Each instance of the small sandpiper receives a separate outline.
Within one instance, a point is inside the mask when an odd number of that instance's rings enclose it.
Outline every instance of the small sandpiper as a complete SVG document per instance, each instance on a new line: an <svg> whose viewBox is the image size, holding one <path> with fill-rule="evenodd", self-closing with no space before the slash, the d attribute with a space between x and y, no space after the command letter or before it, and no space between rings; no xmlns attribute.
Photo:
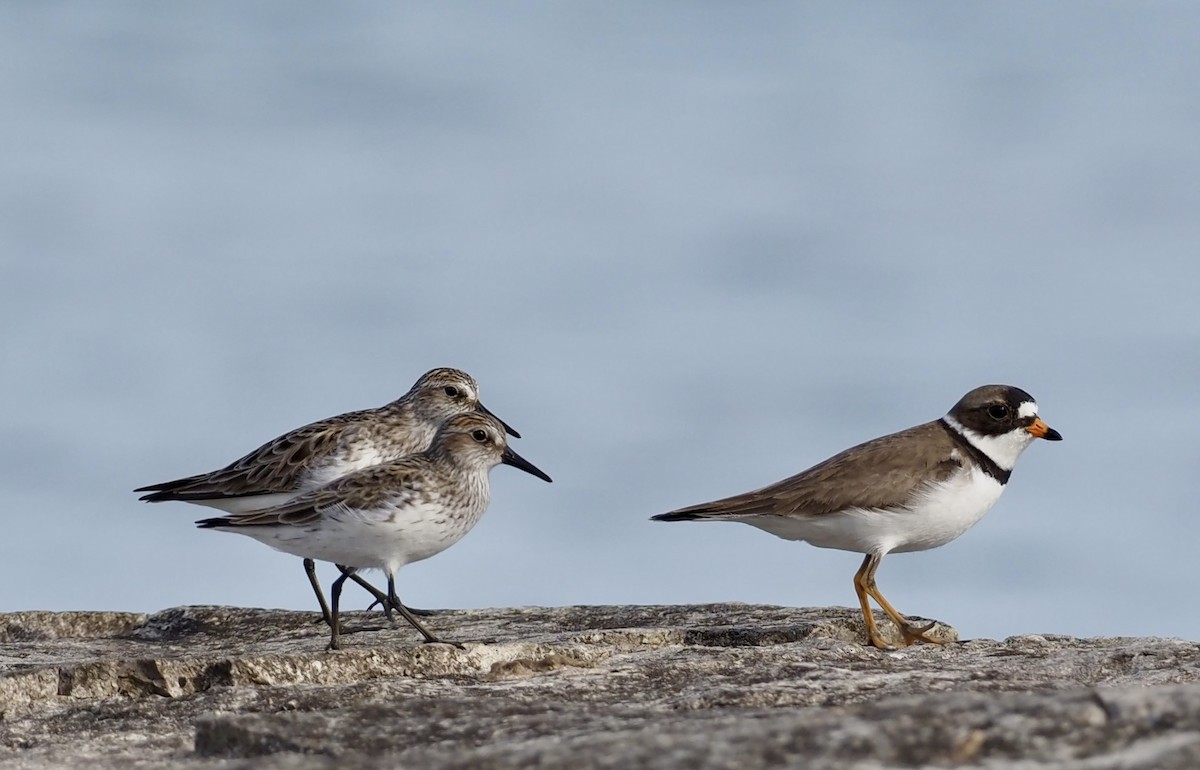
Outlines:
<svg viewBox="0 0 1200 770"><path fill-rule="evenodd" d="M846 550L866 555L853 581L871 645L888 648L875 623L867 597L874 599L898 627L905 645L918 641L940 642L926 634L934 624L916 629L886 601L876 585L875 574L885 554L924 550L947 544L979 521L998 500L1021 453L1036 437L1058 442L1063 437L1039 418L1037 405L1032 396L1017 387L990 384L970 391L943 418L860 444L794 476L755 491L654 516L660 521L715 520L744 522L786 539L805 541L819 547Z"/></svg>
<svg viewBox="0 0 1200 770"><path fill-rule="evenodd" d="M315 489L345 474L426 450L440 425L451 416L476 411L492 415L480 402L478 384L468 373L452 368L437 368L423 374L405 395L381 407L351 412L314 422L283 434L219 470L140 488L134 492L150 492L139 499L148 502L181 501L213 507L231 514L263 509L282 504L300 493ZM314 561L305 558L304 568L327 623L333 619L317 578ZM388 596L355 574L351 577L375 596L386 607ZM504 429L519 439L520 435L501 420Z"/></svg>
<svg viewBox="0 0 1200 770"><path fill-rule="evenodd" d="M548 482L552 479L507 446L504 426L493 417L477 412L450 417L437 432L430 447L421 454L358 470L272 508L198 521L197 526L244 534L289 554L336 563L343 572L331 585L331 649L339 649L339 603L343 582L359 568L383 569L388 582L386 612L394 608L422 634L426 642L442 642L405 609L395 593L395 574L401 566L432 557L461 540L483 516L490 499L489 471L500 462L517 467Z"/></svg>

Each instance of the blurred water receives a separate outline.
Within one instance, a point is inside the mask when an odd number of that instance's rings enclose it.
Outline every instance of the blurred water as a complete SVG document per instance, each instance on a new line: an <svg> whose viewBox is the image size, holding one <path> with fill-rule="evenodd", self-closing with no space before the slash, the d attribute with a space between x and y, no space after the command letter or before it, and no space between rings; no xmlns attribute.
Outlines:
<svg viewBox="0 0 1200 770"><path fill-rule="evenodd" d="M971 637L1034 632L1200 636L1182 587L1193 582L1200 334L1196 295L1200 233L1200 6L1087 2L1046 4L565 4L393 6L226 4L10 4L0 7L0 355L4 363L0 470L9 526L0 546L0 608L151 610L189 603L311 607L298 561L240 537L192 529L203 508L136 503L132 487L214 468L299 423L393 399L431 366L463 366L483 383L485 403L525 434L518 450L556 478L552 486L498 467L489 516L456 548L401 573L401 595L417 606L719 601L851 605L858 556L785 542L740 525L649 524L648 515L776 481L856 442L938 416L975 384L1009 381L1032 392L1065 442L1032 447L994 512L960 540L940 550L886 559L879 582L901 611L946 619Z"/></svg>

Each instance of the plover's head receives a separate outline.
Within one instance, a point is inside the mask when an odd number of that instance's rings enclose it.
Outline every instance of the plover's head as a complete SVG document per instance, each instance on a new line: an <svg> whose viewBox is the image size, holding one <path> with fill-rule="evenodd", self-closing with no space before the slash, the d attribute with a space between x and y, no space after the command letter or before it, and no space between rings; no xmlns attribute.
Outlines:
<svg viewBox="0 0 1200 770"><path fill-rule="evenodd" d="M401 400L411 404L414 412L420 417L438 425L451 416L477 411L497 419L507 433L519 438L520 434L493 414L479 401L479 389L475 379L465 372L451 368L436 368L424 374Z"/></svg>
<svg viewBox="0 0 1200 770"><path fill-rule="evenodd" d="M1061 434L1047 425L1038 415L1038 405L1031 395L1017 387L1005 385L987 385L975 389L964 395L945 417L946 422L961 433L974 445L986 454L1003 469L1011 470L1022 451L1036 438L1057 441L1062 439Z"/></svg>
<svg viewBox="0 0 1200 770"><path fill-rule="evenodd" d="M550 477L508 447L503 424L493 416L476 411L451 417L438 429L429 452L451 458L454 463L468 467L489 469L500 463L508 464L550 482Z"/></svg>

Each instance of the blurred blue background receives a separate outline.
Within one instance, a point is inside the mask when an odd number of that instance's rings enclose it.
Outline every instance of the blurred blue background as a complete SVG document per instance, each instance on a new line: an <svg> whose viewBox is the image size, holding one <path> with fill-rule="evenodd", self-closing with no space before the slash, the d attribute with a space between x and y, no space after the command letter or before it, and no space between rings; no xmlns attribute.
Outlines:
<svg viewBox="0 0 1200 770"><path fill-rule="evenodd" d="M492 509L462 544L400 573L400 596L415 606L741 601L795 605L852 605L857 555L786 542L740 524L650 524L649 515L772 483L857 442L940 416L970 387L1000 381L1030 390L1065 442L1031 447L1003 498L983 522L946 548L886 558L879 585L902 612L947 620L969 638L1027 633L1200 635L1189 592L1196 575L1200 336L1200 6L1187 3L551 4L7 4L0 7L0 355L3 361L0 466L6 528L0 543L0 608L153 610L188 603L313 608L298 560L239 536L193 529L206 508L137 503L134 487L216 468L295 425L392 400L432 366L461 366L481 380L485 404L524 433L517 450L556 478L552 486L503 466L494 470Z"/></svg>

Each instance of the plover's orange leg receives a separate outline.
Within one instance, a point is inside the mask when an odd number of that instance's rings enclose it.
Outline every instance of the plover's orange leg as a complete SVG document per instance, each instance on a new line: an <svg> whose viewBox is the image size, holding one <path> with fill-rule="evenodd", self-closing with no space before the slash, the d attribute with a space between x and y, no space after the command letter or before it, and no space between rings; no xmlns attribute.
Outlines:
<svg viewBox="0 0 1200 770"><path fill-rule="evenodd" d="M855 586L866 616L870 615L869 606L865 597L873 598L896 625L901 634L904 647L919 641L934 644L945 644L944 640L926 636L937 623L932 621L924 627L915 627L883 597L876 584L875 575L881 561L882 557L868 554L855 577ZM882 646L872 637L872 644L878 647Z"/></svg>
<svg viewBox="0 0 1200 770"><path fill-rule="evenodd" d="M868 597L870 593L866 580L869 568L874 557L876 567L879 559L868 554L859 569L855 574L854 581L855 590L859 600L863 615L869 641L874 646L880 649L892 649L892 646L885 641L879 631L872 612Z"/></svg>

